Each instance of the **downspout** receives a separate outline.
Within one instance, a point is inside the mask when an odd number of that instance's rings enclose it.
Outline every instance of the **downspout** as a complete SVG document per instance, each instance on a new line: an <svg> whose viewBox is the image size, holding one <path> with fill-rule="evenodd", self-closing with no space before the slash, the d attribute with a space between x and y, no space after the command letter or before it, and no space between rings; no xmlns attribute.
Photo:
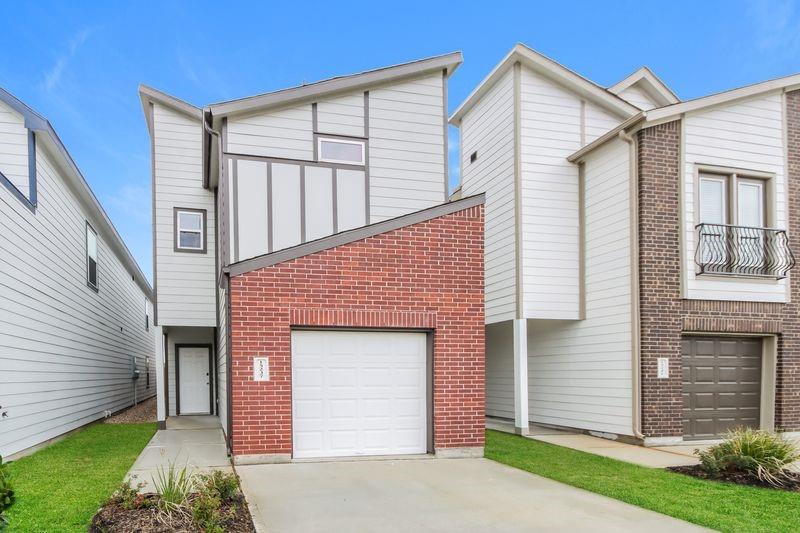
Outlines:
<svg viewBox="0 0 800 533"><path fill-rule="evenodd" d="M639 239L638 168L638 156L635 138L623 129L619 134L619 138L629 145L630 206L631 242L631 291L632 343L631 347L632 359L632 431L635 438L644 440L645 436L641 431L641 388L640 315L639 304L640 300L639 287Z"/></svg>

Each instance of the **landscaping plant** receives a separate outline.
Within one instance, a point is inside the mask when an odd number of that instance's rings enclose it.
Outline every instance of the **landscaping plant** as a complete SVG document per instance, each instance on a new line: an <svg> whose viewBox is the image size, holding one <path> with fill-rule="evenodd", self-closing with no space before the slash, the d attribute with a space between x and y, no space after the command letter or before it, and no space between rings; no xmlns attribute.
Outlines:
<svg viewBox="0 0 800 533"><path fill-rule="evenodd" d="M733 474L744 474L752 476L775 487L781 487L792 478L793 474L788 465L800 459L800 452L797 445L777 434L743 427L729 432L722 443L712 446L707 451L698 452L703 470L711 476L716 477Z"/></svg>
<svg viewBox="0 0 800 533"><path fill-rule="evenodd" d="M239 492L239 485L236 475L232 473L228 473L218 470L214 470L199 476L199 484L202 492L211 494L224 501L235 499Z"/></svg>
<svg viewBox="0 0 800 533"><path fill-rule="evenodd" d="M195 476L189 472L187 465L180 469L176 468L175 463L170 463L168 468L159 467L156 476L153 480L158 497L158 508L164 515L169 515L176 511L184 512L187 501L195 488Z"/></svg>
<svg viewBox="0 0 800 533"><path fill-rule="evenodd" d="M7 524L7 519L5 515L5 511L12 506L15 500L14 491L12 487L10 475L8 471L7 463L3 463L2 457L0 455L0 530L4 529Z"/></svg>

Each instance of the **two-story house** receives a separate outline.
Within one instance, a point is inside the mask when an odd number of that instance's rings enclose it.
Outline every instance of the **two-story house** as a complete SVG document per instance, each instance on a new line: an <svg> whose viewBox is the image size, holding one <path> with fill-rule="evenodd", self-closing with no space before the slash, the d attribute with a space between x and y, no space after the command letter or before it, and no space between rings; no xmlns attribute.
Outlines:
<svg viewBox="0 0 800 533"><path fill-rule="evenodd" d="M452 456L482 454L484 418L483 194L447 202L447 80L461 62L461 53L454 53L199 108L143 85L140 94L152 143L156 320L163 329L163 349L159 361L159 422L178 415L217 414L237 462L279 461L308 457L433 453Z"/></svg>
<svg viewBox="0 0 800 533"><path fill-rule="evenodd" d="M528 432L530 423L573 428L650 445L715 439L734 426L800 431L800 339L798 335L798 284L790 279L800 226L800 76L787 77L683 102L646 67L610 87L602 87L521 44L516 46L450 117L461 133L461 196L486 193L486 285L487 415L514 420L518 433Z"/></svg>
<svg viewBox="0 0 800 533"><path fill-rule="evenodd" d="M155 329L152 323L152 288L49 121L15 96L0 88L0 456L6 459L24 455L65 434L155 395Z"/></svg>

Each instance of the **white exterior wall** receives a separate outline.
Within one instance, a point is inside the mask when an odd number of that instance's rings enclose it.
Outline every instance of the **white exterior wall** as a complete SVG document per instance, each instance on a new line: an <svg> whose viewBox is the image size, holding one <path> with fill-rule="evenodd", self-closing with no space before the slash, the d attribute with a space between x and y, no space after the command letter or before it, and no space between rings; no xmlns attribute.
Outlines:
<svg viewBox="0 0 800 533"><path fill-rule="evenodd" d="M227 124L227 152L281 158L311 160L313 155L312 112L311 103L238 117L229 117Z"/></svg>
<svg viewBox="0 0 800 533"><path fill-rule="evenodd" d="M201 128L200 120L191 118L155 103L153 110L156 230L156 264L155 281L157 294L158 324L164 326L216 326L215 271L215 195L202 187ZM206 254L174 252L174 207L201 209L207 210L206 236L207 240L207 250Z"/></svg>
<svg viewBox="0 0 800 533"><path fill-rule="evenodd" d="M86 220L96 229L100 227L49 152L39 146L36 153L38 206L35 215L4 187L0 187L0 404L7 417L0 419L0 455L9 456L103 417L106 411L115 412L133 404L132 357L141 373L136 385L136 399L142 400L156 393L155 366L155 327L145 328L145 294L110 246L107 235L98 233L98 293L88 287L86 280ZM6 144L0 140L0 153ZM147 388L147 373L151 384Z"/></svg>
<svg viewBox="0 0 800 533"><path fill-rule="evenodd" d="M24 124L24 118L4 102L0 102L0 171L25 197L30 198L29 183L28 154L28 134Z"/></svg>
<svg viewBox="0 0 800 533"><path fill-rule="evenodd" d="M487 324L513 319L516 313L515 209L514 166L514 104L513 73L510 69L463 118L460 128L461 140L462 198L482 192L486 194L485 215L485 310ZM470 164L470 155L477 151L477 160Z"/></svg>
<svg viewBox="0 0 800 533"><path fill-rule="evenodd" d="M317 128L319 133L364 137L365 133L364 126L364 95L361 90L353 93L322 100L317 103Z"/></svg>
<svg viewBox="0 0 800 533"><path fill-rule="evenodd" d="M585 318L579 321L556 321L528 320L529 417L534 422L630 435L632 431L632 325L630 185L629 148L624 141L614 140L599 148L588 156L585 168Z"/></svg>
<svg viewBox="0 0 800 533"><path fill-rule="evenodd" d="M447 200L447 186L445 172L445 118L444 101L445 80L441 72L416 79L369 89L369 142L370 222L376 222L443 203Z"/></svg>
<svg viewBox="0 0 800 533"><path fill-rule="evenodd" d="M622 91L617 95L619 96L640 109L645 110L653 109L653 108L658 106L647 93L637 85L633 84Z"/></svg>
<svg viewBox="0 0 800 533"><path fill-rule="evenodd" d="M514 372L513 321L506 321L500 323L488 324L485 331L486 361L486 415L514 420Z"/></svg>
<svg viewBox="0 0 800 533"><path fill-rule="evenodd" d="M697 269L694 260L697 239L694 227L697 223L695 193L696 165L711 165L773 173L775 199L768 201L767 211L774 210L775 228L788 228L786 193L787 189L785 165L783 104L781 94L777 92L686 114L683 122L684 190L684 258L685 296L692 299L783 302L788 301L788 280L759 280L695 275Z"/></svg>
<svg viewBox="0 0 800 533"><path fill-rule="evenodd" d="M567 161L567 157L598 135L616 126L612 116L533 70L523 67L521 71L520 90L521 135L520 142L522 205L522 226L523 310L525 318L578 319L580 310L579 291L579 230L578 167Z"/></svg>
<svg viewBox="0 0 800 533"><path fill-rule="evenodd" d="M218 414L223 431L227 434L228 397L227 380L227 359L229 355L227 290L219 289L219 326L217 332L216 356L217 378L217 387L216 392L217 400Z"/></svg>

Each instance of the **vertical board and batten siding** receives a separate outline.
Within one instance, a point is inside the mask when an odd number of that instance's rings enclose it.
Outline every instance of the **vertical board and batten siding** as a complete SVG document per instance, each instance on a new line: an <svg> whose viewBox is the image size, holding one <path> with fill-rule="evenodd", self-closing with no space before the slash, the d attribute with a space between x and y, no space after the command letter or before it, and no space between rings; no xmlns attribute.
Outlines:
<svg viewBox="0 0 800 533"><path fill-rule="evenodd" d="M2 101L0 103L0 171L26 198L30 198L30 192L28 160L28 132L24 125L24 117Z"/></svg>
<svg viewBox="0 0 800 533"><path fill-rule="evenodd" d="M227 144L226 151L230 153L245 154L268 157L307 160L313 160L312 105L309 103L301 105L271 110L243 116L229 117L227 124Z"/></svg>
<svg viewBox="0 0 800 533"><path fill-rule="evenodd" d="M98 293L88 287L86 281L86 221L99 228L49 152L39 146L36 153L37 169L38 205L35 215L6 189L0 186L0 406L8 416L0 419L0 455L9 456L127 407L156 393L155 366L155 327L145 327L146 295L110 246L104 234L98 234ZM133 384L133 361L140 371L140 379Z"/></svg>
<svg viewBox="0 0 800 533"><path fill-rule="evenodd" d="M696 276L695 251L697 241L696 232L696 208L695 191L696 165L711 165L773 173L775 200L768 203L767 210L774 209L774 227L788 229L784 140L784 124L782 95L777 92L686 114L683 121L684 155L684 231L685 297L692 299L784 302L788 299L787 280L750 280L739 278Z"/></svg>
<svg viewBox="0 0 800 533"><path fill-rule="evenodd" d="M515 204L514 167L514 102L513 71L509 70L463 117L460 128L461 147L462 193L464 197L485 192L485 319L487 324L513 319L516 315ZM469 161L474 152L477 156L474 162Z"/></svg>
<svg viewBox="0 0 800 533"><path fill-rule="evenodd" d="M173 416L177 415L176 391L177 389L175 358L176 358L176 344L210 344L213 352L215 334L213 328L183 327L169 327L167 335L168 408L168 416ZM216 312L213 306L211 311ZM219 380L223 379L220 375ZM213 385L213 379L210 383Z"/></svg>
<svg viewBox="0 0 800 533"><path fill-rule="evenodd" d="M585 173L585 320L557 322L536 320L528 321L529 415L531 422L631 435L632 399L632 318L630 189L629 146L621 140L613 140L587 156ZM513 399L513 387L504 395Z"/></svg>
<svg viewBox="0 0 800 533"><path fill-rule="evenodd" d="M567 157L582 146L582 140L587 142L602 129L607 128L601 134L616 125L610 116L548 78L524 66L520 74L520 155L522 210L521 220L524 316L528 318L567 319L580 319L578 167L567 161Z"/></svg>
<svg viewBox="0 0 800 533"><path fill-rule="evenodd" d="M216 321L215 224L215 195L202 187L201 127L200 120L191 118L155 103L153 116L156 228L156 269L155 278L157 294L158 324L164 326L176 325L185 326L216 326ZM206 236L207 240L207 252L203 254L178 252L174 250L174 207L201 209L207 210Z"/></svg>
<svg viewBox="0 0 800 533"><path fill-rule="evenodd" d="M649 110L658 107L657 103L642 89L638 85L634 84L625 89L617 95L631 104L643 110Z"/></svg>
<svg viewBox="0 0 800 533"><path fill-rule="evenodd" d="M445 130L446 120L444 106L445 79L440 71L417 79L402 81L369 89L369 153L368 170L370 182L370 224L443 203L448 200L445 171Z"/></svg>

